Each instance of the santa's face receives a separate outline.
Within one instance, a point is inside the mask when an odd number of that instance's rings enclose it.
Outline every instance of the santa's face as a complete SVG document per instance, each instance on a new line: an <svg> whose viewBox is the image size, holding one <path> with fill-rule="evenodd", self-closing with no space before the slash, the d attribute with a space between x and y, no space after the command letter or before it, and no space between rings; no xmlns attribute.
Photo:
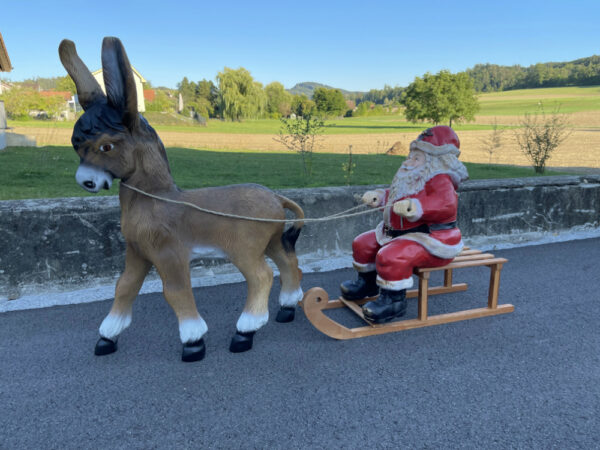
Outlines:
<svg viewBox="0 0 600 450"><path fill-rule="evenodd" d="M400 168L400 171L405 172L411 171L421 167L425 164L426 160L426 156L424 152L420 150L415 150L410 151L407 159L403 163Z"/></svg>

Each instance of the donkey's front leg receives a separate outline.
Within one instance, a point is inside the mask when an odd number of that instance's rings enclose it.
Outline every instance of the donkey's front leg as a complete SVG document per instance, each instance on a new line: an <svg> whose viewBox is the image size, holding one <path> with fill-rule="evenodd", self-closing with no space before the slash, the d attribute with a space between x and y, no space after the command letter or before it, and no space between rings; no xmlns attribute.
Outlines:
<svg viewBox="0 0 600 450"><path fill-rule="evenodd" d="M163 291L165 298L176 314L179 324L180 339L183 345L182 356L182 361L187 362L199 361L205 357L205 345L203 337L207 331L207 325L198 312L196 306L191 285L189 263L174 253L169 257L155 263L163 283Z"/></svg>
<svg viewBox="0 0 600 450"><path fill-rule="evenodd" d="M125 269L117 283L115 293L115 298L113 304L109 313L103 321L100 327L99 332L101 337L98 341L95 348L95 354L100 356L112 353L117 350L117 339L119 334L130 325L131 321L132 307L133 302L138 294L144 279L151 267L151 263L142 257L129 245L126 247Z"/></svg>

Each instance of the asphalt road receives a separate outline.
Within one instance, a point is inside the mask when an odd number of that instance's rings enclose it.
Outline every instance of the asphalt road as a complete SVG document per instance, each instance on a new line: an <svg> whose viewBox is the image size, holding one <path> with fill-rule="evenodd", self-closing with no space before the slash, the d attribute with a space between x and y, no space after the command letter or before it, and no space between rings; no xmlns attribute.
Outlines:
<svg viewBox="0 0 600 450"><path fill-rule="evenodd" d="M99 324L111 306L109 301L0 314L0 449L173 448L599 448L600 444L600 238L495 252L509 259L502 273L500 303L514 303L516 310L511 314L346 341L335 341L315 330L299 309L295 323L281 324L274 322L278 284L272 289L271 320L256 336L251 352L231 355L227 347L244 301L245 288L242 283L196 289L197 306L209 325L206 359L197 363L181 363L176 318L160 294L143 295L136 300L132 326L121 335L118 353L98 358L92 354ZM471 283L468 291L430 298L430 313L486 305L488 269L477 268L455 273L455 280ZM336 297L339 282L353 275L351 269L304 276L303 289L320 286ZM411 300L409 315L416 315L416 300Z"/></svg>

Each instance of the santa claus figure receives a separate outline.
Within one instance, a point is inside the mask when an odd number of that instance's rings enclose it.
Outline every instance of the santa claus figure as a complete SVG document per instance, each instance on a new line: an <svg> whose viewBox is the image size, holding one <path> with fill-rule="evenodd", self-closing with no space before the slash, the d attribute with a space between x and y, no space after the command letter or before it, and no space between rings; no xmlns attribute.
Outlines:
<svg viewBox="0 0 600 450"><path fill-rule="evenodd" d="M466 167L458 160L460 143L456 133L448 126L437 126L424 131L410 146L410 153L396 174L389 189L369 191L364 194L362 200L366 205L383 209L383 220L375 229L359 235L353 242L353 264L358 273L357 281L346 281L341 284L342 296L348 300L357 300L379 294L378 298L363 305L363 312L366 319L374 323L382 323L404 315L406 311L406 289L413 287L412 275L415 268L444 266L461 252L463 245L460 230L456 227L458 198L456 191L459 184L468 178Z"/></svg>

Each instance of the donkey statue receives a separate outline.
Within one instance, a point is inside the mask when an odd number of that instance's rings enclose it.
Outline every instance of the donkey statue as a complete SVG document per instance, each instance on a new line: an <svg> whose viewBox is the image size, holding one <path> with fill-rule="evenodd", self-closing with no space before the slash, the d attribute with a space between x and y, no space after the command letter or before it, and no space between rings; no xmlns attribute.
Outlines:
<svg viewBox="0 0 600 450"><path fill-rule="evenodd" d="M79 101L85 112L74 125L72 144L80 159L76 180L81 187L95 194L102 188L109 189L114 178L121 179L119 194L121 213L121 230L126 242L125 268L116 285L115 297L110 311L99 328L100 337L95 348L95 355L104 355L116 352L118 335L131 324L132 305L150 268L155 267L162 281L164 296L177 316L182 344L182 360L188 362L201 360L205 354L204 336L208 327L198 312L191 287L190 260L205 254L225 256L241 271L247 282L247 301L236 326L237 330L231 341L230 352L243 352L252 348L254 333L268 321L268 299L273 280L273 272L265 260L265 255L272 259L279 269L281 282L280 307L276 320L283 323L293 320L296 305L303 295L300 285L301 274L295 252L295 243L303 225L304 212L296 203L259 185L247 184L182 191L174 183L164 147L156 132L138 112L136 88L131 67L123 45L118 38L105 37L102 46L102 64L106 95L79 56L72 41L63 40L59 47L59 56L64 67L75 82ZM297 218L293 226L284 231L286 209L291 210ZM219 215L196 209L195 206L225 214Z"/></svg>

